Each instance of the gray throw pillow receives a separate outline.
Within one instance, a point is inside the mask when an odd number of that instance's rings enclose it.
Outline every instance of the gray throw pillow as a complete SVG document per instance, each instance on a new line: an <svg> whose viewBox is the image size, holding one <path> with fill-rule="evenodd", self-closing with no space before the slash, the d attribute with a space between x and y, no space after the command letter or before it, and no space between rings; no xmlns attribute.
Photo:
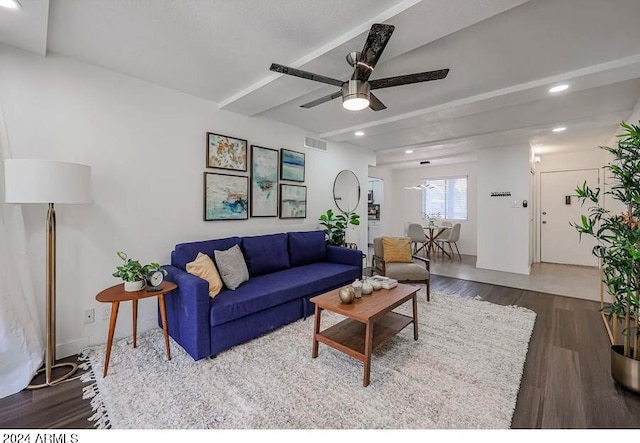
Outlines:
<svg viewBox="0 0 640 443"><path fill-rule="evenodd" d="M214 250L215 263L219 272L221 278L227 288L234 291L237 288L244 282L248 281L249 277L249 272L244 257L240 248L238 245L235 245L229 249L222 251L218 250Z"/></svg>

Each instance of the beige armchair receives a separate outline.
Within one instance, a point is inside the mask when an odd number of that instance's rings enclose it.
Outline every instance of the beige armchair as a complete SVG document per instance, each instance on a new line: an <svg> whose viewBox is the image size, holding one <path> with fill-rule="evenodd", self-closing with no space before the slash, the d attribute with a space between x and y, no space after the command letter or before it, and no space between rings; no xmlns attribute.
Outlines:
<svg viewBox="0 0 640 443"><path fill-rule="evenodd" d="M376 274L388 277L403 282L424 282L426 286L427 301L430 301L430 263L429 259L411 254L410 245L408 241L409 247L408 255L415 261L407 262L385 261L383 237L374 238L374 253L372 261L372 272ZM415 263L416 259L421 264Z"/></svg>

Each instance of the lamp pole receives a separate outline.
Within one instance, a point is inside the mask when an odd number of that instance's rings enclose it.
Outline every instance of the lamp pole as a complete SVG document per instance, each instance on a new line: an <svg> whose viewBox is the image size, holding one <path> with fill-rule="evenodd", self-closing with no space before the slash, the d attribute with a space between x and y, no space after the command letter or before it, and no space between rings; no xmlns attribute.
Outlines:
<svg viewBox="0 0 640 443"><path fill-rule="evenodd" d="M47 214L47 233L46 254L47 258L46 275L46 339L45 366L38 371L37 374L45 372L45 382L38 384L33 383L27 386L28 389L37 389L57 384L70 377L77 371L78 367L76 363L70 362L65 362L56 364L56 256L56 220L54 203L49 203ZM57 378L53 378L53 368L70 367L65 373Z"/></svg>

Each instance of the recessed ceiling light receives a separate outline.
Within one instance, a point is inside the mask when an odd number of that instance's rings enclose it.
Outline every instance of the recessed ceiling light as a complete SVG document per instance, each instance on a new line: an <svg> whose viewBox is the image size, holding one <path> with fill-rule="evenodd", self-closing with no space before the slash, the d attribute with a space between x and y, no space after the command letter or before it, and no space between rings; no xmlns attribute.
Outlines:
<svg viewBox="0 0 640 443"><path fill-rule="evenodd" d="M410 149L405 151L406 154L410 154L414 152L414 151Z"/></svg>
<svg viewBox="0 0 640 443"><path fill-rule="evenodd" d="M20 4L17 0L0 0L0 6L10 9L19 9L21 5Z"/></svg>
<svg viewBox="0 0 640 443"><path fill-rule="evenodd" d="M553 132L562 132L566 130L568 128L564 127L557 127L552 129Z"/></svg>
<svg viewBox="0 0 640 443"><path fill-rule="evenodd" d="M567 84L560 84L549 89L549 92L554 93L560 92L565 90L569 88L569 85Z"/></svg>
<svg viewBox="0 0 640 443"><path fill-rule="evenodd" d="M353 135L357 136L361 136L365 135L364 131L357 131L353 133L355 134Z"/></svg>

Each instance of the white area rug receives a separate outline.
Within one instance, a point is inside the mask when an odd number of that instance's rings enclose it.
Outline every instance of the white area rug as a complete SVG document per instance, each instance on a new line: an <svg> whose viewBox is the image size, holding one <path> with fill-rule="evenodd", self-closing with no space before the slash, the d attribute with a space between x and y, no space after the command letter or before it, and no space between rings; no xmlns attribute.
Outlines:
<svg viewBox="0 0 640 443"><path fill-rule="evenodd" d="M372 357L371 385L362 387L363 363L320 343L319 358L311 359L313 317L298 321L262 337L219 354L216 359L195 361L171 340L172 360L167 362L161 328L139 335L137 349L132 349L129 339L114 343L107 377L103 379L104 346L86 349L91 370L84 379L95 383L85 388L85 397L91 397L97 426L133 429L410 429L505 429L510 427L529 342L536 314L526 308L496 305L483 301L435 292L428 304L422 289L419 294L419 340L414 342L411 324ZM322 317L322 329L344 318L325 311ZM410 315L410 301L396 310Z"/></svg>

